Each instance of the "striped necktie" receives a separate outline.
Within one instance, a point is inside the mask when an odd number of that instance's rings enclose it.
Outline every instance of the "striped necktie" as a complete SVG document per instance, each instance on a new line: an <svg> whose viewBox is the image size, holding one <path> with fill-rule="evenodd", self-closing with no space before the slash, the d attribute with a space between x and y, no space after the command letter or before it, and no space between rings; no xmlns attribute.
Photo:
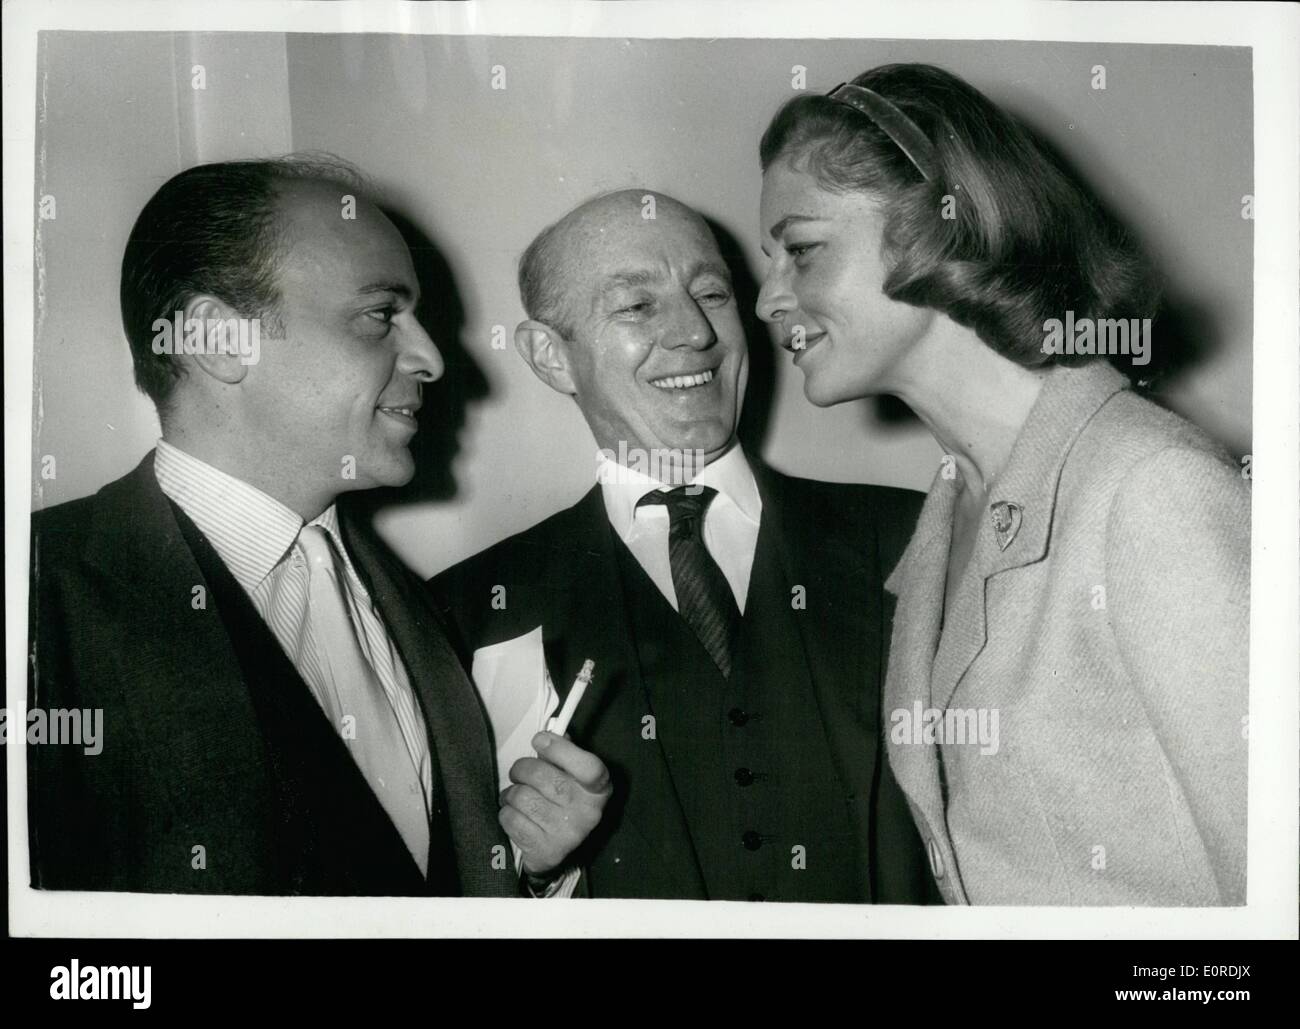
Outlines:
<svg viewBox="0 0 1300 1029"><path fill-rule="evenodd" d="M703 537L704 514L717 493L713 488L698 485L648 493L638 501L638 505L666 505L670 522L669 544L671 573L680 614L708 652L724 677L730 677L733 647L741 622L741 614L726 577L706 547Z"/></svg>

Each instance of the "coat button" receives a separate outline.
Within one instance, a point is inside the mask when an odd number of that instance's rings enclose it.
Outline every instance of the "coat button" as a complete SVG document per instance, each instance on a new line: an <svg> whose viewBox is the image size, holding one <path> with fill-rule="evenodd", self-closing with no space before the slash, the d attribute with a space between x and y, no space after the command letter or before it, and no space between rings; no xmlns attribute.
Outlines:
<svg viewBox="0 0 1300 1029"><path fill-rule="evenodd" d="M754 781L755 777L753 773L747 768L741 767L734 772L734 779L737 785L744 787L751 785Z"/></svg>
<svg viewBox="0 0 1300 1029"><path fill-rule="evenodd" d="M744 847L751 851L756 851L762 846L762 837L757 831L749 830L742 835L741 841Z"/></svg>
<svg viewBox="0 0 1300 1029"><path fill-rule="evenodd" d="M728 713L728 718L732 725L736 727L742 727L746 725L750 718L749 714L741 708L737 707L731 709Z"/></svg>
<svg viewBox="0 0 1300 1029"><path fill-rule="evenodd" d="M943 878L944 874L944 869L942 857L939 849L933 837L927 839L927 847L929 860L933 875L937 879Z"/></svg>

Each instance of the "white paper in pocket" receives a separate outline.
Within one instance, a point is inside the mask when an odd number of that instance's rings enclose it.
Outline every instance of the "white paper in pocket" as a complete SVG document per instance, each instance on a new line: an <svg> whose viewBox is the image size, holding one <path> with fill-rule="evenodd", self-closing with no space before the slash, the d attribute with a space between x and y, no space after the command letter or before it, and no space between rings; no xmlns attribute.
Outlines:
<svg viewBox="0 0 1300 1029"><path fill-rule="evenodd" d="M521 636L476 650L473 656L471 676L485 704L496 742L499 791L509 786L509 769L519 758L536 756L530 741L558 709L559 700L547 670L543 645L542 626Z"/></svg>

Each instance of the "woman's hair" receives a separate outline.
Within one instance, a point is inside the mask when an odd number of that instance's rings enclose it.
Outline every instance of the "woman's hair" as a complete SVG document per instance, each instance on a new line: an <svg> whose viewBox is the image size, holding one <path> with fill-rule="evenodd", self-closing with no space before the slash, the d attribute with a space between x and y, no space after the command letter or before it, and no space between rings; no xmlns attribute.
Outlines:
<svg viewBox="0 0 1300 1029"><path fill-rule="evenodd" d="M893 64L872 69L851 81L886 97L918 126L935 148L936 170L928 182L889 136L861 111L823 95L802 94L783 105L765 132L759 148L763 171L782 158L815 177L825 190L869 193L884 205L883 253L891 266L883 290L891 299L936 309L969 328L998 353L1024 366L1088 361L1089 357L1043 353L1044 323L1073 312L1075 319L1151 318L1159 295L1149 266L1134 241L1040 143L989 99L955 75L926 64Z"/></svg>

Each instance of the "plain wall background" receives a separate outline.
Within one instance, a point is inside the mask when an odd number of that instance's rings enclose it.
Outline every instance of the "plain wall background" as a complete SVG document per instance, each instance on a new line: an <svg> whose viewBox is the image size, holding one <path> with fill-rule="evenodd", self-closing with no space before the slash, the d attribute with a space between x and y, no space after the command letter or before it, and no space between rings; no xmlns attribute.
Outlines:
<svg viewBox="0 0 1300 1029"><path fill-rule="evenodd" d="M410 489L385 497L379 528L415 569L429 574L575 501L594 481L594 444L574 404L537 382L508 341L522 314L515 285L516 258L535 232L590 195L635 184L667 193L698 208L739 243L757 275L758 138L778 105L792 94L792 67L805 66L808 89L823 91L875 65L895 61L931 61L966 78L1045 137L1141 238L1168 279L1171 308L1162 342L1182 349L1186 364L1162 388L1161 399L1243 454L1251 444L1252 222L1241 218L1242 197L1252 192L1250 51L1230 48L971 41L542 39L295 34L45 33L40 48L35 194L56 197L57 218L38 223L33 503L41 507L88 494L132 468L158 436L153 408L134 388L116 301L124 238L141 206L162 181L193 162L326 149L355 162L379 184L415 246L417 270L438 291L427 317L448 362L448 375L426 393L425 422L416 443L422 469ZM802 476L927 488L941 452L918 422L883 416L873 402L814 409L802 396L802 377L760 332L751 341L757 373L749 402L766 412L757 448L775 467ZM38 474L46 454L57 458L57 479ZM1106 66L1106 90L1091 88L1095 64ZM203 65L207 89L191 87L195 64ZM495 326L504 327L506 349L491 348ZM506 89L491 88L495 66L504 69Z"/></svg>

